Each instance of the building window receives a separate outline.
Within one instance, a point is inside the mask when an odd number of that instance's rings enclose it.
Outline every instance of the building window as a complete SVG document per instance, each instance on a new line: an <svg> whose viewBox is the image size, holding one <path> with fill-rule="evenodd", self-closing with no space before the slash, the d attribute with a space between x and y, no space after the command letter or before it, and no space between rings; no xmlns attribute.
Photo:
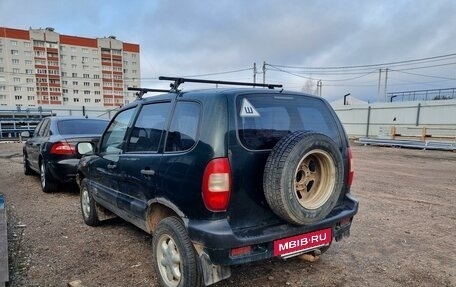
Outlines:
<svg viewBox="0 0 456 287"><path fill-rule="evenodd" d="M95 79L99 79L100 77L100 75L96 74L94 74L93 77Z"/></svg>
<svg viewBox="0 0 456 287"><path fill-rule="evenodd" d="M71 56L71 60L76 60L76 56Z"/></svg>
<svg viewBox="0 0 456 287"><path fill-rule="evenodd" d="M20 69L18 68L13 68L13 74L19 74L20 73Z"/></svg>
<svg viewBox="0 0 456 287"><path fill-rule="evenodd" d="M30 47L31 45L31 43L29 42L24 42L24 47Z"/></svg>
<svg viewBox="0 0 456 287"><path fill-rule="evenodd" d="M68 102L68 97L63 97L63 101L66 102Z"/></svg>
<svg viewBox="0 0 456 287"><path fill-rule="evenodd" d="M22 100L22 96L20 95L15 95L15 100Z"/></svg>
<svg viewBox="0 0 456 287"><path fill-rule="evenodd" d="M100 95L102 93L99 91L95 91L94 94L96 95Z"/></svg>
<svg viewBox="0 0 456 287"><path fill-rule="evenodd" d="M27 87L27 91L29 92L33 92L34 90L34 88L32 87Z"/></svg>
<svg viewBox="0 0 456 287"><path fill-rule="evenodd" d="M85 103L90 103L91 101L91 99L89 98L85 98Z"/></svg>
<svg viewBox="0 0 456 287"><path fill-rule="evenodd" d="M62 93L65 94L69 93L68 92L68 89L62 89Z"/></svg>
<svg viewBox="0 0 456 287"><path fill-rule="evenodd" d="M64 80L63 82L62 80L62 85L67 85L68 83L68 81Z"/></svg>
<svg viewBox="0 0 456 287"><path fill-rule="evenodd" d="M83 74L83 78L88 78L91 76L88 74Z"/></svg>
<svg viewBox="0 0 456 287"><path fill-rule="evenodd" d="M82 57L82 63L87 63L89 58L87 57Z"/></svg>
<svg viewBox="0 0 456 287"><path fill-rule="evenodd" d="M35 96L29 96L26 98L30 101L31 101L35 100Z"/></svg>
<svg viewBox="0 0 456 287"><path fill-rule="evenodd" d="M71 52L76 52L76 48L75 47L71 47Z"/></svg>
<svg viewBox="0 0 456 287"><path fill-rule="evenodd" d="M73 81L72 84L74 85L78 85L78 81Z"/></svg>
<svg viewBox="0 0 456 287"><path fill-rule="evenodd" d="M27 78L26 81L28 83L33 83L33 78Z"/></svg>
<svg viewBox="0 0 456 287"><path fill-rule="evenodd" d="M93 63L98 64L100 62L98 58L93 58Z"/></svg>
<svg viewBox="0 0 456 287"><path fill-rule="evenodd" d="M82 53L86 53L85 54L89 53L88 49L86 48L82 48Z"/></svg>
<svg viewBox="0 0 456 287"><path fill-rule="evenodd" d="M19 54L18 50L11 50L11 55L18 55Z"/></svg>
<svg viewBox="0 0 456 287"><path fill-rule="evenodd" d="M32 65L32 61L30 60L25 60L25 65Z"/></svg>
<svg viewBox="0 0 456 287"><path fill-rule="evenodd" d="M101 101L101 99L95 99L95 103L100 103Z"/></svg>
<svg viewBox="0 0 456 287"><path fill-rule="evenodd" d="M90 95L90 91L88 90L84 90L84 95Z"/></svg>
<svg viewBox="0 0 456 287"><path fill-rule="evenodd" d="M73 94L78 94L78 90L73 90Z"/></svg>
<svg viewBox="0 0 456 287"><path fill-rule="evenodd" d="M44 41L34 40L33 41L33 45L36 46L40 47L44 47Z"/></svg>
<svg viewBox="0 0 456 287"><path fill-rule="evenodd" d="M0 67L0 72L4 72L4 67Z"/></svg>
<svg viewBox="0 0 456 287"><path fill-rule="evenodd" d="M20 83L20 81L21 79L17 77L14 77L13 80L14 83Z"/></svg>
<svg viewBox="0 0 456 287"><path fill-rule="evenodd" d="M67 75L67 72L61 72L61 76L64 77L68 76Z"/></svg>
<svg viewBox="0 0 456 287"><path fill-rule="evenodd" d="M19 86L14 86L14 91L21 91L21 87Z"/></svg>
<svg viewBox="0 0 456 287"><path fill-rule="evenodd" d="M74 98L73 101L75 102L79 102L79 98Z"/></svg>
<svg viewBox="0 0 456 287"><path fill-rule="evenodd" d="M17 46L18 44L19 43L15 40L11 40L11 45L13 46Z"/></svg>
<svg viewBox="0 0 456 287"><path fill-rule="evenodd" d="M77 73L72 73L72 77L75 78L77 77Z"/></svg>
<svg viewBox="0 0 456 287"><path fill-rule="evenodd" d="M100 87L100 83L94 83L95 88L96 87Z"/></svg>
<svg viewBox="0 0 456 287"><path fill-rule="evenodd" d="M71 65L72 69L76 69L77 68L77 64L73 64Z"/></svg>
<svg viewBox="0 0 456 287"><path fill-rule="evenodd" d="M84 86L90 86L90 82L84 82Z"/></svg>
<svg viewBox="0 0 456 287"><path fill-rule="evenodd" d="M19 59L12 59L12 64L17 65L19 64Z"/></svg>
<svg viewBox="0 0 456 287"><path fill-rule="evenodd" d="M25 70L26 74L33 74L33 70L31 69L27 69Z"/></svg>

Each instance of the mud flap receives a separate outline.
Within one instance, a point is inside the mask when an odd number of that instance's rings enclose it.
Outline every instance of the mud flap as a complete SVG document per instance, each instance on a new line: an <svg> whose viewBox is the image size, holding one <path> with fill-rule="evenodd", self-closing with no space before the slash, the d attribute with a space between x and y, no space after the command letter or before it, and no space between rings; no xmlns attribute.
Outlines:
<svg viewBox="0 0 456 287"><path fill-rule="evenodd" d="M203 251L199 256L201 264L201 267L203 275L204 285L207 286L228 278L231 276L231 271L230 266L228 266L216 265L212 263L208 255Z"/></svg>
<svg viewBox="0 0 456 287"><path fill-rule="evenodd" d="M95 203L95 205L99 221L102 221L110 219L115 218L118 216L116 215L98 204L99 203Z"/></svg>

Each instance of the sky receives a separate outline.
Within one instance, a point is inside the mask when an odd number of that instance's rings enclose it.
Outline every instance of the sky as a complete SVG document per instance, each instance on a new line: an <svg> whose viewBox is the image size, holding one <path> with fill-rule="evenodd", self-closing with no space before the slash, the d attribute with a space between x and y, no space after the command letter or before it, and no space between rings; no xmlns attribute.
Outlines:
<svg viewBox="0 0 456 287"><path fill-rule="evenodd" d="M267 83L282 83L285 89L316 93L317 81L321 80L321 95L330 101L338 99L348 93L357 98L372 102L385 100L385 69L389 68L386 92L393 92L426 89L456 88L456 2L451 0L422 1L418 0L353 1L261 0L183 0L115 1L79 0L39 0L0 0L0 26L21 29L53 27L60 34L97 38L113 35L121 41L140 44L141 58L141 86L152 88L164 88L167 84L157 80L157 76L196 76L200 78L231 81L253 81L253 63L257 65L257 81L263 81L262 66L266 63L265 79ZM428 59L409 63L382 65L417 59ZM378 93L379 71L382 67L381 86ZM185 89L192 88L190 83Z"/></svg>

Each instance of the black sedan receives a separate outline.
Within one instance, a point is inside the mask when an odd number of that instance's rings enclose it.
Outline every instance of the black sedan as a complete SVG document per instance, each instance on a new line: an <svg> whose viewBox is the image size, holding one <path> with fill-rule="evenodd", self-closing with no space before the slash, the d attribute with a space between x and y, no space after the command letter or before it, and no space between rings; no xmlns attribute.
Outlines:
<svg viewBox="0 0 456 287"><path fill-rule="evenodd" d="M78 141L98 141L109 121L105 119L77 117L65 117L53 116L44 118L38 125L32 135L25 143L23 149L23 155L24 173L27 175L38 173L41 179L41 187L44 192L55 192L58 188L59 184L74 181L77 171L77 166L79 159L75 151L75 146ZM27 131L20 134L24 137L31 136Z"/></svg>

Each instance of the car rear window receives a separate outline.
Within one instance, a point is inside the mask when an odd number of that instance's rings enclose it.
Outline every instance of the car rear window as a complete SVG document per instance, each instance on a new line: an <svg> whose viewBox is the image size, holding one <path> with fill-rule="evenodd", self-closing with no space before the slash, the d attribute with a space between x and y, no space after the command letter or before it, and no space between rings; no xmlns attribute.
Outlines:
<svg viewBox="0 0 456 287"><path fill-rule="evenodd" d="M70 134L102 134L109 122L100 120L82 119L72 119L70 120L64 120L58 121L57 126L59 134L65 135Z"/></svg>
<svg viewBox="0 0 456 287"><path fill-rule="evenodd" d="M251 95L241 95L236 98L238 135L241 142L247 149L258 150L271 149L283 137L291 133L299 130L312 131L324 134L339 142L338 129L335 120L327 106L322 100L313 97L294 95L288 95L284 94L279 96L266 94L263 95L253 94Z"/></svg>

